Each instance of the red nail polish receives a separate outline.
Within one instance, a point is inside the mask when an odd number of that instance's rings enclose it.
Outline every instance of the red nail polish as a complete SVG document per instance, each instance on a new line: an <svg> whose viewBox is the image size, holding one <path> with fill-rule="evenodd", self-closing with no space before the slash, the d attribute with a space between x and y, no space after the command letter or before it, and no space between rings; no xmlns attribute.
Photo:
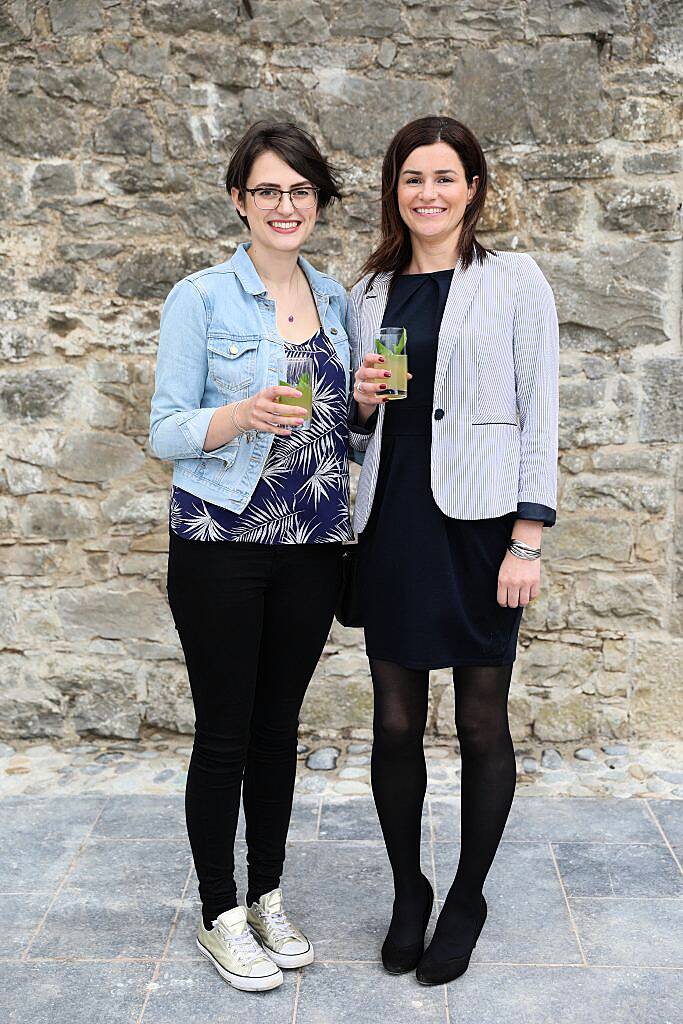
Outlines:
<svg viewBox="0 0 683 1024"><path fill-rule="evenodd" d="M389 371L385 371L384 374L385 377L391 377L391 372Z"/></svg>
<svg viewBox="0 0 683 1024"><path fill-rule="evenodd" d="M380 384L379 387L380 390L385 390L387 386L386 384Z"/></svg>

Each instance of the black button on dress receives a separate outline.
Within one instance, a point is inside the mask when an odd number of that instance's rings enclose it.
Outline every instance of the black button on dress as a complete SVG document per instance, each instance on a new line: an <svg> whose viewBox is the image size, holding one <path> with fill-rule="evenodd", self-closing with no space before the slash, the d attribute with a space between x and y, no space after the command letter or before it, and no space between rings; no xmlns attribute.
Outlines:
<svg viewBox="0 0 683 1024"><path fill-rule="evenodd" d="M502 608L497 602L497 578L518 512L483 520L458 520L447 517L438 507L431 492L430 456L432 423L443 417L443 410L432 408L439 328L454 271L399 276L392 287L382 324L407 328L408 367L414 378L408 382L408 397L386 403L377 486L369 522L360 536L360 583L363 596L366 650L369 657L391 661L413 669L432 669L470 665L500 665L514 662L522 609Z"/></svg>

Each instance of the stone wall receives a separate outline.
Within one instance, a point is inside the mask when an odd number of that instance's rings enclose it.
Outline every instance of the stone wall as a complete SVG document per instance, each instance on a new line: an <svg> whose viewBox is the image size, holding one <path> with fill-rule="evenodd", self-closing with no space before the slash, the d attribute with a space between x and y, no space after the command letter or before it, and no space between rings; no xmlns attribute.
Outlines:
<svg viewBox="0 0 683 1024"><path fill-rule="evenodd" d="M681 259L676 126L680 121L681 35L670 0L373 0L266 0L248 5L230 0L0 0L0 216L0 411L3 440L0 472L2 734L23 736L136 735L142 723L191 731L192 713L180 650L164 598L168 467L148 454L147 433L159 309L167 290L185 273L225 258L242 236L220 184L230 147L256 116L294 118L313 130L342 173L346 201L328 214L308 250L313 261L350 284L374 239L380 154L394 130L413 116L445 111L472 126L486 149L493 181L480 235L489 246L533 252L554 287L562 326L561 494L559 524L545 534L544 594L526 613L512 701L515 734L552 742L600 736L667 736L683 721L682 619L683 499L677 497L683 425L680 323ZM306 725L323 732L369 726L371 698L359 633L335 627L303 713ZM446 673L434 673L431 729L452 733L452 694Z"/></svg>

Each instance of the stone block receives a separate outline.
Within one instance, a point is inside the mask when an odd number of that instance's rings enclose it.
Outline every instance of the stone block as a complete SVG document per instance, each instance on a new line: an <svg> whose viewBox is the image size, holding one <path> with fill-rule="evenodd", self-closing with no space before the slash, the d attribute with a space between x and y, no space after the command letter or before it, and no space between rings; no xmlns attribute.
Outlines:
<svg viewBox="0 0 683 1024"><path fill-rule="evenodd" d="M602 0L598 3L590 2L575 3L574 0L535 0L529 11L528 24L530 29L539 36L552 36L605 33L611 35L617 32L629 30L629 22L626 10L622 0Z"/></svg>
<svg viewBox="0 0 683 1024"><path fill-rule="evenodd" d="M670 508L672 500L672 481L666 477L639 478L636 474L627 473L621 474L611 473L597 474L580 474L565 480L562 495L562 507L567 512L584 512L588 511L603 512L609 509L626 509L630 511L656 514L665 512Z"/></svg>
<svg viewBox="0 0 683 1024"><path fill-rule="evenodd" d="M617 138L633 142L658 142L671 137L675 132L675 122L671 104L664 100L648 96L632 96L624 99L616 106L614 131Z"/></svg>
<svg viewBox="0 0 683 1024"><path fill-rule="evenodd" d="M142 38L133 40L128 51L127 67L131 73L153 79L160 79L167 69L169 50L169 41L152 38Z"/></svg>
<svg viewBox="0 0 683 1024"><path fill-rule="evenodd" d="M58 454L56 466L57 473L71 480L106 483L120 476L126 476L134 473L144 465L144 457L139 447L128 437L107 432L92 432L80 431L67 436Z"/></svg>
<svg viewBox="0 0 683 1024"><path fill-rule="evenodd" d="M372 721L372 691L367 662L361 650L354 652L341 652L323 658L307 691L300 717L303 727L321 730L343 730L353 728L370 728Z"/></svg>
<svg viewBox="0 0 683 1024"><path fill-rule="evenodd" d="M661 344L669 340L665 316L671 268L669 255L658 249L633 241L622 241L614 244L596 243L580 255L568 252L539 253L539 262L552 284L558 309L563 347L588 352L614 352L648 344Z"/></svg>
<svg viewBox="0 0 683 1024"><path fill-rule="evenodd" d="M55 596L56 607L66 637L73 641L92 640L98 638L118 640L140 639L165 644L176 644L176 636L170 615L164 601L158 591L114 583L98 584L84 587L58 590Z"/></svg>
<svg viewBox="0 0 683 1024"><path fill-rule="evenodd" d="M34 195L42 197L65 196L72 195L76 189L75 172L72 163L43 163L36 166L31 179L31 187Z"/></svg>
<svg viewBox="0 0 683 1024"><path fill-rule="evenodd" d="M605 229L614 231L641 232L675 231L679 226L679 201L675 193L669 186L662 183L655 183L638 188L629 187L620 184L602 185L595 191L602 208L601 223Z"/></svg>
<svg viewBox="0 0 683 1024"><path fill-rule="evenodd" d="M265 60L264 52L252 47L241 47L236 50L234 43L218 40L207 40L199 47L192 47L175 55L176 64L187 74L201 82L213 82L226 88L254 88L259 86L261 79L261 68ZM297 61L294 66L301 68L307 65ZM301 48L304 53L307 48Z"/></svg>
<svg viewBox="0 0 683 1024"><path fill-rule="evenodd" d="M96 535L98 528L98 523L90 504L80 499L44 494L29 494L21 510L20 519L21 528L25 536L55 540L76 540Z"/></svg>
<svg viewBox="0 0 683 1024"><path fill-rule="evenodd" d="M50 268L39 275L29 278L29 285L39 291L68 296L73 292L77 284L77 274L73 267L63 265Z"/></svg>
<svg viewBox="0 0 683 1024"><path fill-rule="evenodd" d="M379 156L400 126L413 118L430 114L441 106L437 89L430 83L408 81L384 76L382 80L371 80L333 68L322 68L319 73L317 97L321 131L331 148L346 150L357 157Z"/></svg>
<svg viewBox="0 0 683 1024"><path fill-rule="evenodd" d="M143 672L145 695L143 705L144 722L148 725L188 734L194 732L195 716L185 665L182 660L182 651L178 642L177 647L178 664L174 664L167 662L162 665L154 665Z"/></svg>
<svg viewBox="0 0 683 1024"><path fill-rule="evenodd" d="M452 84L460 119L477 127L477 135L483 147L540 142L554 145L592 143L609 135L611 119L600 80L597 49L593 43L586 40L560 40L541 43L537 49L522 45L503 45L491 50L470 46L463 48L454 72Z"/></svg>
<svg viewBox="0 0 683 1024"><path fill-rule="evenodd" d="M576 694L564 700L557 694L540 706L535 715L533 723L534 735L541 741L563 742L577 740L594 735L595 730L593 709L589 698L581 694Z"/></svg>
<svg viewBox="0 0 683 1024"><path fill-rule="evenodd" d="M49 0L48 8L53 31L56 35L71 35L98 30L103 27L102 4L99 0Z"/></svg>
<svg viewBox="0 0 683 1024"><path fill-rule="evenodd" d="M668 616L668 603L666 585L650 573L632 572L617 574L599 571L588 574L583 574L575 581L574 604L570 613L570 626L581 628L612 628L624 630L628 625L629 631L634 625L649 627L656 626L665 627Z"/></svg>
<svg viewBox="0 0 683 1024"><path fill-rule="evenodd" d="M630 705L632 730L635 737L646 740L663 739L679 735L679 726L683 718L683 641L664 637L658 638L637 637L635 643L635 657L633 665L633 692Z"/></svg>
<svg viewBox="0 0 683 1024"><path fill-rule="evenodd" d="M17 654L3 654L0 658L0 691L4 694L0 704L0 735L4 737L33 737L62 736L65 731L65 703L59 691L39 676L28 659Z"/></svg>
<svg viewBox="0 0 683 1024"><path fill-rule="evenodd" d="M194 261L186 254L173 250L155 249L157 250L143 250L126 260L121 267L116 286L117 293L123 297L140 299L153 298L165 298L175 283L197 266L192 267Z"/></svg>
<svg viewBox="0 0 683 1024"><path fill-rule="evenodd" d="M544 538L544 551L552 562L559 560L578 560L588 558L595 558L618 562L629 562L633 545L633 528L628 519L611 516L585 516L573 515L559 520Z"/></svg>
<svg viewBox="0 0 683 1024"><path fill-rule="evenodd" d="M523 179L529 180L538 179L572 179L587 180L609 176L612 170L612 161L609 155L593 147L569 148L550 150L546 149L536 150L519 158L519 171Z"/></svg>
<svg viewBox="0 0 683 1024"><path fill-rule="evenodd" d="M8 489L12 495L22 495L41 492L45 487L44 475L39 467L29 464L8 459L5 468Z"/></svg>
<svg viewBox="0 0 683 1024"><path fill-rule="evenodd" d="M34 14L33 4L26 0L5 0L0 6L0 46L5 46L30 38Z"/></svg>
<svg viewBox="0 0 683 1024"><path fill-rule="evenodd" d="M501 4L491 0L474 3L469 0L459 0L454 11L453 5L447 2L425 4L418 0L408 0L406 13L404 19L410 37L419 40L447 39L459 46L466 44L495 44L523 40L525 36L525 27L521 10L514 0L505 0Z"/></svg>
<svg viewBox="0 0 683 1024"><path fill-rule="evenodd" d="M639 438L643 441L683 441L683 360L679 357L663 357L646 361L642 367L643 401L641 410Z"/></svg>
<svg viewBox="0 0 683 1024"><path fill-rule="evenodd" d="M149 151L152 141L152 126L146 115L140 110L134 109L118 108L113 110L106 118L97 125L94 135L94 147L96 152L129 155L146 155Z"/></svg>
<svg viewBox="0 0 683 1024"><path fill-rule="evenodd" d="M254 12L254 18L243 21L240 27L242 37L254 42L271 42L281 44L287 42L299 43L304 39L318 43L330 38L329 19L324 16L319 0L261 0Z"/></svg>
<svg viewBox="0 0 683 1024"><path fill-rule="evenodd" d="M109 107L116 82L116 77L99 63L93 63L76 67L51 66L41 71L38 79L38 83L43 92L56 99L89 103L101 107Z"/></svg>
<svg viewBox="0 0 683 1024"><path fill-rule="evenodd" d="M17 372L4 374L0 379L0 408L11 418L21 421L30 422L59 414L60 409L70 390L71 375L64 369L41 369L35 368L29 372Z"/></svg>
<svg viewBox="0 0 683 1024"><path fill-rule="evenodd" d="M78 139L76 123L62 102L49 97L7 95L0 98L0 138L9 152L35 158L70 155L74 152Z"/></svg>
<svg viewBox="0 0 683 1024"><path fill-rule="evenodd" d="M163 31L175 36L184 36L187 32L196 31L211 33L229 32L235 28L238 18L238 4L227 4L221 0L145 0L142 13L144 25L149 28Z"/></svg>
<svg viewBox="0 0 683 1024"><path fill-rule="evenodd" d="M117 662L111 659L81 658L63 656L55 666L46 669L46 675L51 685L62 694L68 702L70 720L76 732L134 739L138 737L140 724L143 716L143 705L140 698L138 678L139 671L133 661Z"/></svg>
<svg viewBox="0 0 683 1024"><path fill-rule="evenodd" d="M386 37L391 38L402 30L401 15L401 5L394 0L381 0L371 5L364 4L361 0L353 0L340 6L329 0L323 0L323 11L333 36L350 37L364 37L380 40ZM442 19L436 18L432 20L443 23ZM411 26L414 32L416 26Z"/></svg>

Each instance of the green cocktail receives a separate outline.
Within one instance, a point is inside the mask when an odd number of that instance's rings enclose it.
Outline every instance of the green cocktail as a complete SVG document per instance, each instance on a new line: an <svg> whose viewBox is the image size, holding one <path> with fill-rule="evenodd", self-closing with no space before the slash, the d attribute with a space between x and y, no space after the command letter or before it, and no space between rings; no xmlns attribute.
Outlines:
<svg viewBox="0 0 683 1024"><path fill-rule="evenodd" d="M301 397L289 396L279 396L278 403L282 405L307 409L307 414L301 427L306 428L311 426L312 412L313 378L313 359L309 357L298 356L287 358L287 380L279 379L279 385L294 388L301 392ZM293 429L299 429L297 424Z"/></svg>
<svg viewBox="0 0 683 1024"><path fill-rule="evenodd" d="M386 379L387 389L381 394L389 400L407 398L407 333L405 328L383 327L378 332L379 336L375 338L375 346L376 352L384 357L386 369L391 373L391 377Z"/></svg>

